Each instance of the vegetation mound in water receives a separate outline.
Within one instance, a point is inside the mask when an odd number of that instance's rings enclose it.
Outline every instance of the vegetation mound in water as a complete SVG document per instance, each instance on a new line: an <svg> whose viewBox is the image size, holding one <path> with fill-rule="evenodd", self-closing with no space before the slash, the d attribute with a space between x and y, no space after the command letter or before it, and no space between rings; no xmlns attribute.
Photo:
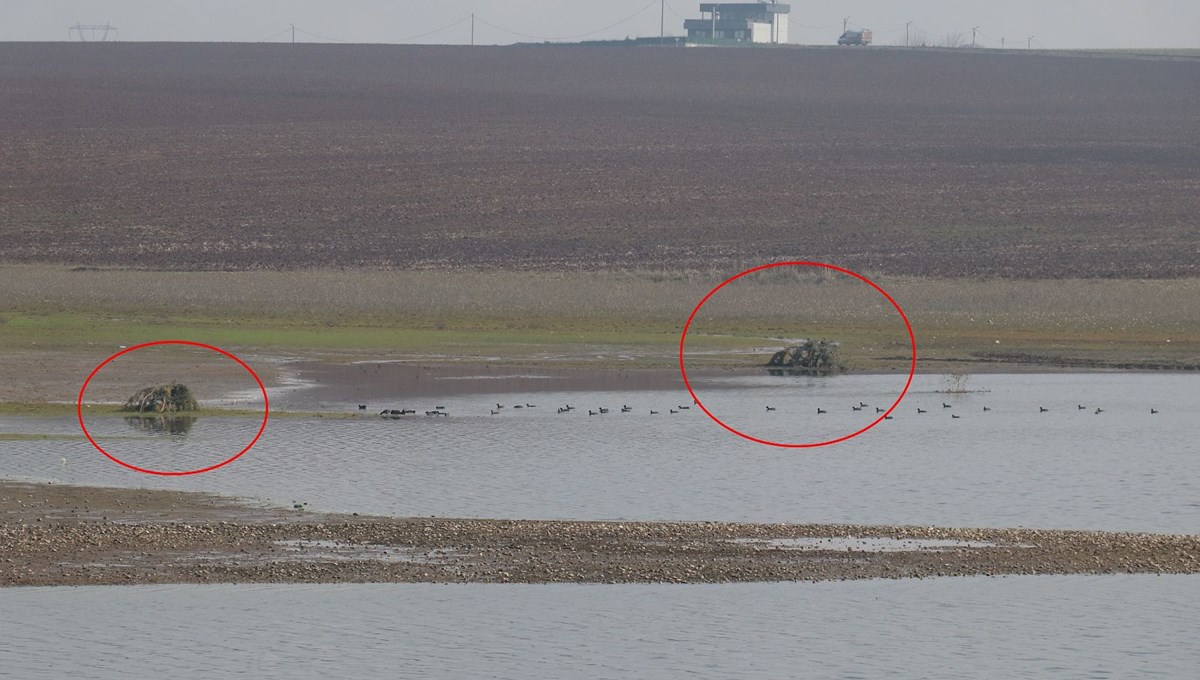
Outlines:
<svg viewBox="0 0 1200 680"><path fill-rule="evenodd" d="M810 340L805 340L802 344L776 352L769 361L767 367L774 369L787 369L789 373L794 372L816 374L827 374L843 372L846 368L840 359L838 352L839 343L823 339L818 341Z"/></svg>
<svg viewBox="0 0 1200 680"><path fill-rule="evenodd" d="M142 413L169 413L195 411L199 409L199 405L191 391L186 385L171 383L171 384L145 388L130 397L122 407L123 411Z"/></svg>

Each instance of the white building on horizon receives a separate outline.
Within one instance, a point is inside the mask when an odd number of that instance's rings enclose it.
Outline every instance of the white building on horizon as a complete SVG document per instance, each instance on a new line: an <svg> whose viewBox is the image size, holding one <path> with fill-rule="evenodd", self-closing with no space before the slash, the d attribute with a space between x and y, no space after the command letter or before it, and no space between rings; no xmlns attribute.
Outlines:
<svg viewBox="0 0 1200 680"><path fill-rule="evenodd" d="M701 3L699 7L702 18L685 20L684 25L689 41L704 42L744 42L764 44L783 44L788 42L788 16L791 5L761 0L753 3Z"/></svg>

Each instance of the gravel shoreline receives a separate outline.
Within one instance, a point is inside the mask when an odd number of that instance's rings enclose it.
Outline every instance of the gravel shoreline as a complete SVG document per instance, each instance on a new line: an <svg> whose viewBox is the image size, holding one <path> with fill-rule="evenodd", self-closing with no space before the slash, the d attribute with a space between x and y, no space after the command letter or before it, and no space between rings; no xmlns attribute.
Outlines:
<svg viewBox="0 0 1200 680"><path fill-rule="evenodd" d="M101 584L415 582L452 583L699 583L1036 574L1200 573L1200 536L1021 529L973 529L890 526L394 518L321 514L265 507L236 499L199 493L0 482L0 586L96 585Z"/></svg>

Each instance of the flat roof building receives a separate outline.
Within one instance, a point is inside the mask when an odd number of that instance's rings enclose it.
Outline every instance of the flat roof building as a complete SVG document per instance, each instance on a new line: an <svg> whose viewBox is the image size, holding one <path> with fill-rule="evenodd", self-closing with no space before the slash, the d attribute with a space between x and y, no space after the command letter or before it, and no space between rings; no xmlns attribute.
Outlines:
<svg viewBox="0 0 1200 680"><path fill-rule="evenodd" d="M788 16L791 5L781 3L760 1L752 3L701 3L699 7L702 18L685 20L684 25L689 41L704 42L742 42L772 44L788 43Z"/></svg>

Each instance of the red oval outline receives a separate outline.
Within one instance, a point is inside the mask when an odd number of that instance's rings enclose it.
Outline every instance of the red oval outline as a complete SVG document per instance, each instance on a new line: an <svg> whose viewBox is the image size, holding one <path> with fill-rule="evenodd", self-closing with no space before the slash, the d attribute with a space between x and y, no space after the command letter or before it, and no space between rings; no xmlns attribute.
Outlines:
<svg viewBox="0 0 1200 680"><path fill-rule="evenodd" d="M204 473L227 465L240 457L256 444L266 427L269 416L269 402L266 389L258 374L238 357L227 351L211 345L187 340L160 340L139 344L120 351L99 364L89 375L82 385L77 400L77 414L79 422L85 436L92 445L105 456L119 465L141 473L165 476L180 476ZM141 468L125 462L110 454L95 441L87 429L82 413L82 401L89 383L103 367L118 357L136 350L151 346L172 344L201 347L218 353L231 359L251 374L259 387L264 399L264 411L262 424L255 436L247 446L229 459L204 468L184 471L163 471Z"/></svg>
<svg viewBox="0 0 1200 680"><path fill-rule="evenodd" d="M835 444L855 437L871 429L887 418L904 398L914 378L917 359L917 349L915 337L911 323L901 307L885 290L866 277L851 270L825 263L812 261L785 261L762 265L746 270L727 279L714 288L700 300L689 317L681 333L679 353L680 370L686 387L694 402L716 423L733 434L757 443L784 448L812 448ZM875 420L863 428L838 438L820 442L798 443L785 443L758 438L744 433L726 424L708 410L697 397L688 379L685 364L685 345L688 332L695 317L700 310L711 297L725 286L742 277L755 272L781 266L809 266L830 269L853 277L869 285L890 302L905 323L911 346L911 360L907 381L894 403Z"/></svg>

